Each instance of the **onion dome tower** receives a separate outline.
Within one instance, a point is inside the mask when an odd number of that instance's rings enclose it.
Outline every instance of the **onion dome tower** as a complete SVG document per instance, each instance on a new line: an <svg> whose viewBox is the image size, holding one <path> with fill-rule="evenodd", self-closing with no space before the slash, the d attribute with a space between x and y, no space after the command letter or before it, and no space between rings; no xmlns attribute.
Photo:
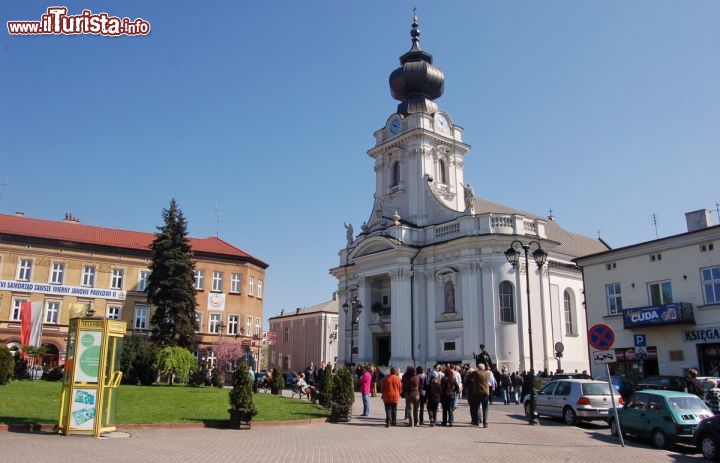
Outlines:
<svg viewBox="0 0 720 463"><path fill-rule="evenodd" d="M444 72L432 64L433 59L431 54L421 50L419 41L420 33L416 15L414 14L411 33L412 45L410 50L400 57L401 66L393 71L389 78L390 89L392 97L401 102L398 106L397 113L406 116L416 113L424 113L433 114L439 109L434 100L442 96L444 89Z"/></svg>

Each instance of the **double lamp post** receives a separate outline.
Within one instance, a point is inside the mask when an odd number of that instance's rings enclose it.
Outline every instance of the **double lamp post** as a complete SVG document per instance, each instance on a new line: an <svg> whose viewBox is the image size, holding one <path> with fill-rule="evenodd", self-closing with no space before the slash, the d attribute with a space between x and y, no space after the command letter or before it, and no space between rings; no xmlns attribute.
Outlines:
<svg viewBox="0 0 720 463"><path fill-rule="evenodd" d="M355 327L359 322L360 315L363 310L363 306L359 301L358 297L353 297L348 305L347 301L342 306L346 316L350 310L351 318L351 338L350 361L350 367L354 366L353 362L354 344L354 335Z"/></svg>
<svg viewBox="0 0 720 463"><path fill-rule="evenodd" d="M515 239L504 253L507 261L516 269L520 256L520 247L524 252L524 256L526 283L527 306L529 354L530 367L528 377L531 397L530 402L529 425L539 425L536 403L535 377L534 368L533 341L532 333L530 291L529 268L528 253L533 248L532 255L541 272L547 258L547 254L537 241L530 241L527 245L521 242Z"/></svg>

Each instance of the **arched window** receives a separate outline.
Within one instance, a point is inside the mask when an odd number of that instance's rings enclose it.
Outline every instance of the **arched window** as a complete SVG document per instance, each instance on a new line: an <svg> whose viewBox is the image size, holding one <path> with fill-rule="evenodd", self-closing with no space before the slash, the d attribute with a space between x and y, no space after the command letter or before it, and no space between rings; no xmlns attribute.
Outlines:
<svg viewBox="0 0 720 463"><path fill-rule="evenodd" d="M444 288L445 313L452 313L456 312L455 305L455 288L453 282L449 281L445 283Z"/></svg>
<svg viewBox="0 0 720 463"><path fill-rule="evenodd" d="M397 161L393 164L392 173L392 186L395 187L399 185L400 181L400 163L401 162Z"/></svg>
<svg viewBox="0 0 720 463"><path fill-rule="evenodd" d="M574 300L573 296L569 290L565 290L563 296L565 323L565 329L567 335L573 335L577 334L576 330L576 326L574 312Z"/></svg>
<svg viewBox="0 0 720 463"><path fill-rule="evenodd" d="M445 184L447 183L447 179L445 163L441 158L438 162L438 175L440 182L440 183Z"/></svg>
<svg viewBox="0 0 720 463"><path fill-rule="evenodd" d="M500 320L503 322L515 322L514 297L514 286L508 281L504 281L500 283L499 290L500 316Z"/></svg>

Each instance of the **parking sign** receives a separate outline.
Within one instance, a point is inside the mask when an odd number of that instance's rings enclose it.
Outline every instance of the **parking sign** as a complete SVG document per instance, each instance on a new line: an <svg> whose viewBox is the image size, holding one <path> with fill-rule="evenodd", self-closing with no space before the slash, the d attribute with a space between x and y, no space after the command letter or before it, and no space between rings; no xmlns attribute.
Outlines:
<svg viewBox="0 0 720 463"><path fill-rule="evenodd" d="M647 345L646 336L643 334L635 334L634 337L634 345L637 347L646 347Z"/></svg>

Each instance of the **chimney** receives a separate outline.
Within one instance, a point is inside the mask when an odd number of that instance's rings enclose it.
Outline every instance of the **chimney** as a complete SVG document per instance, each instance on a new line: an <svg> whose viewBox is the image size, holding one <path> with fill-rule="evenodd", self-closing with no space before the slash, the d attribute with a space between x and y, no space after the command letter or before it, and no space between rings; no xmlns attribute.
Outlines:
<svg viewBox="0 0 720 463"><path fill-rule="evenodd" d="M690 232L696 231L707 228L714 225L711 211L707 209L702 209L695 211L689 212L685 214L687 226L687 231Z"/></svg>

